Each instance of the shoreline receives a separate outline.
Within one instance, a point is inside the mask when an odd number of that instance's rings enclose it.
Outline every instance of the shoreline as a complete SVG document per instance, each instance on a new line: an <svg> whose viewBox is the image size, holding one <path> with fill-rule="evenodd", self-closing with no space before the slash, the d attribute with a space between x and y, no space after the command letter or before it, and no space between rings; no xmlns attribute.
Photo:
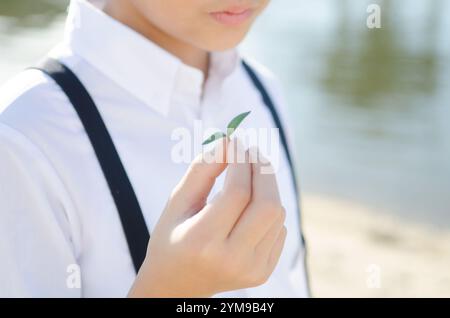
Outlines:
<svg viewBox="0 0 450 318"><path fill-rule="evenodd" d="M302 198L303 219L305 235L308 243L308 260L311 279L311 286L314 297L450 297L450 231L434 229L429 226L411 223L406 220L390 216L365 205L314 193L303 193Z"/></svg>

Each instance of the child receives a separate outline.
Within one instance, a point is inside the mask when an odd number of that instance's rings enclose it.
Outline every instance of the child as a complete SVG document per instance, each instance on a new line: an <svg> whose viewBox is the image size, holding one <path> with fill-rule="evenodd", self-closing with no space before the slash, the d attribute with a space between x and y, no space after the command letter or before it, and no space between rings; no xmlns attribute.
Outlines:
<svg viewBox="0 0 450 318"><path fill-rule="evenodd" d="M50 53L46 64L39 69L27 70L8 83L0 92L0 109L5 109L0 116L0 231L2 235L0 246L0 296L113 297L198 297L221 296L244 297L303 297L308 295L302 235L298 226L297 192L292 179L292 160L288 154L286 137L280 129L282 148L277 155L265 154L273 161L279 161L274 174L262 173L266 161L248 150L236 139L223 138L215 143L215 161L204 160L207 153L200 154L192 163L175 160L174 142L180 129L193 134L199 121L203 127L225 127L230 119L243 112L252 111L242 126L248 128L281 128L285 118L279 85L270 73L256 63L245 64L235 48L267 5L269 0L113 0L99 1L71 0L64 41ZM229 160L233 148L245 152L244 162Z"/></svg>

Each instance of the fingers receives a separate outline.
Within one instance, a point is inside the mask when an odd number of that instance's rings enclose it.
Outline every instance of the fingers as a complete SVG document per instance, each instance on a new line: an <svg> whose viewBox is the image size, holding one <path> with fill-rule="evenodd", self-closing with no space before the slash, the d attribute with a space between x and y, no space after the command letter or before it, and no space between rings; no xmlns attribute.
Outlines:
<svg viewBox="0 0 450 318"><path fill-rule="evenodd" d="M271 252L277 240L279 235L283 229L286 215L287 214L283 211L279 218L275 221L262 239L257 245L255 249L255 253L263 259L268 259Z"/></svg>
<svg viewBox="0 0 450 318"><path fill-rule="evenodd" d="M272 249L269 258L267 262L267 273L272 273L274 270L278 262L282 252L286 238L287 234L287 230L285 226L283 226Z"/></svg>
<svg viewBox="0 0 450 318"><path fill-rule="evenodd" d="M235 243L244 244L248 246L256 246L263 238L277 219L281 217L284 212L280 199L276 179L274 173L266 173L271 168L270 165L264 163L265 159L260 156L258 158L253 157L252 172L252 196L251 201L244 213L243 213L230 234L230 240ZM251 154L252 156L256 153L252 150Z"/></svg>
<svg viewBox="0 0 450 318"><path fill-rule="evenodd" d="M238 140L234 140L229 143L227 153L228 166L223 189L199 214L198 217L203 217L204 225L210 227L217 229L216 235L220 235L220 237L228 237L231 230L247 206L251 199L252 183L252 171L248 152L244 150L242 145Z"/></svg>
<svg viewBox="0 0 450 318"><path fill-rule="evenodd" d="M207 198L214 184L216 179L225 169L227 165L226 160L228 140L223 138L218 141L214 149L210 153L201 154L194 159L185 175L173 191L170 202L175 205L179 206L179 208L171 209L177 211L186 211L186 206L195 212L196 212L204 206Z"/></svg>

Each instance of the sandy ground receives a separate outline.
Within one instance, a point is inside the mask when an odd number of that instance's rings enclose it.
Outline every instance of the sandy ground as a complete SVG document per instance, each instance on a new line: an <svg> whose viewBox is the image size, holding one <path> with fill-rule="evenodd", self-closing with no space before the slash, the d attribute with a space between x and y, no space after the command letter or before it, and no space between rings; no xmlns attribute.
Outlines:
<svg viewBox="0 0 450 318"><path fill-rule="evenodd" d="M341 200L308 193L302 196L304 227L309 249L309 262L312 290L315 297L450 297L450 231L446 232L409 223L405 220L395 219L364 206Z"/></svg>

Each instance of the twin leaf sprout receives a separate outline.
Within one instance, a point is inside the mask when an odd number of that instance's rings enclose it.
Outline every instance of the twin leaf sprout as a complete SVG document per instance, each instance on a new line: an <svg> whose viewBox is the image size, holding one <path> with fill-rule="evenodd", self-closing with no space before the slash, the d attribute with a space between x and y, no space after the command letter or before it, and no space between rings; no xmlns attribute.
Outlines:
<svg viewBox="0 0 450 318"><path fill-rule="evenodd" d="M226 134L222 132L217 132L212 135L207 139L204 141L202 145L206 145L225 137L230 137L242 122L251 112L249 111L239 115L232 119L228 125Z"/></svg>

